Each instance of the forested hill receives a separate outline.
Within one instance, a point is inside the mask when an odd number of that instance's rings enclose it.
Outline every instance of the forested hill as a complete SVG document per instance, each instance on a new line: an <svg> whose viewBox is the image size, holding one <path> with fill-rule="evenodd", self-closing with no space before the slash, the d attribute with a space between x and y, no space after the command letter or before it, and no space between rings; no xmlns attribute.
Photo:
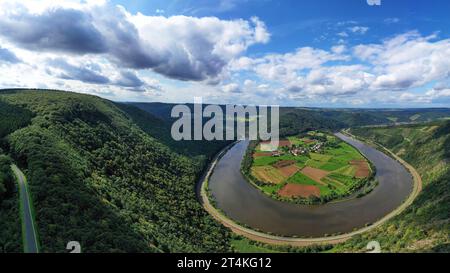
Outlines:
<svg viewBox="0 0 450 273"><path fill-rule="evenodd" d="M376 240L380 242L383 251L406 252L411 251L450 252L450 138L450 121L425 124L380 128L367 128L353 129L351 133L377 142L390 149L417 169L424 183L422 192L410 207L400 215L391 220L376 230L346 243L341 251L364 249L364 244L371 240Z"/></svg>
<svg viewBox="0 0 450 273"><path fill-rule="evenodd" d="M204 162L181 155L162 143L163 134L152 137L133 122L133 109L122 110L114 103L97 97L66 92L25 90L0 92L0 109L4 110L1 116L3 147L4 153L9 153L15 161L25 172L28 178L35 208L37 227L43 252L64 252L68 241L79 241L84 252L216 252L229 250L229 233L206 213L196 199L194 187ZM146 114L139 122L148 126L163 126L158 120Z"/></svg>
<svg viewBox="0 0 450 273"><path fill-rule="evenodd" d="M170 114L164 118L161 116L156 116L150 111L151 107L147 107L149 112L130 104L120 103L116 103L116 106L123 110L135 124L145 132L178 153L190 157L196 157L201 161L206 161L210 159L225 146L230 142L218 141L175 141L171 136L171 127L174 120L170 118Z"/></svg>
<svg viewBox="0 0 450 273"><path fill-rule="evenodd" d="M9 164L15 162L25 173L29 182L36 215L37 226L42 252L65 252L68 241L80 241L83 252L230 252L230 233L205 212L196 199L195 185L208 159L227 143L198 141L176 142L170 136L170 104L141 104L139 109L131 104L116 103L93 96L59 91L29 90L0 90L0 210L0 251L21 251L17 195L12 186ZM427 180L423 193L409 210L376 233L368 235L387 242L392 250L408 247L423 249L444 248L442 225L448 230L448 172L439 166L448 166L448 146L448 125L402 127L396 131L386 128L363 129L355 133L373 133L379 141L392 148L417 167ZM308 129L336 129L373 123L382 124L388 119L405 120L448 117L448 109L412 111L388 112L377 113L370 111L304 109L281 108L281 133L295 134ZM345 249L362 249L357 239ZM420 245L414 245L412 238L419 238Z"/></svg>
<svg viewBox="0 0 450 273"><path fill-rule="evenodd" d="M450 108L434 108L412 109L335 109L313 108L287 107L280 107L280 135L292 135L313 129L336 130L344 128L356 127L372 125L392 125L406 123L422 123L441 119L450 118ZM165 121L172 121L171 114L171 109L176 104L156 103L129 103ZM193 104L186 104L188 107L193 108ZM221 105L224 112L225 106Z"/></svg>

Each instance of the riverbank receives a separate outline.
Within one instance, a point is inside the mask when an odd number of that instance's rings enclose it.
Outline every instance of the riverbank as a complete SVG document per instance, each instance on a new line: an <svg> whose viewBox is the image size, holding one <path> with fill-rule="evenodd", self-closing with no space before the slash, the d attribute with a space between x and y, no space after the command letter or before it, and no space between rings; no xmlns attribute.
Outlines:
<svg viewBox="0 0 450 273"><path fill-rule="evenodd" d="M420 177L410 165L403 161L399 161L413 174L414 188L408 199L397 208L374 223L358 230L344 234L334 236L311 238L297 238L272 235L257 231L238 224L222 213L212 205L208 197L207 190L208 181L219 159L231 148L230 146L219 153L219 154L211 164L200 184L200 195L203 206L214 218L225 226L231 229L235 233L253 240L269 244L281 245L306 246L317 244L335 244L345 241L358 234L364 233L370 230L374 229L400 213L414 200L420 191L422 183Z"/></svg>
<svg viewBox="0 0 450 273"><path fill-rule="evenodd" d="M376 147L377 147L381 148L384 152L404 166L409 172L412 175L414 183L413 186L413 190L411 194L407 200L405 201L403 205L407 205L406 206L402 211L413 202L415 198L419 195L422 190L423 186L423 182L421 177L415 168L408 163L389 149L382 145L369 140L358 137L344 130L342 133L347 135L353 138L358 139L365 142L365 143L372 144Z"/></svg>

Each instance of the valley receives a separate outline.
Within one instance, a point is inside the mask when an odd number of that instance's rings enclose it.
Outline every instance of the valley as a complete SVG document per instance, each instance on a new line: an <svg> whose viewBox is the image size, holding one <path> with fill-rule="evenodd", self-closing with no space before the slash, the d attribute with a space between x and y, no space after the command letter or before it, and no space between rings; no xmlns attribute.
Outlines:
<svg viewBox="0 0 450 273"><path fill-rule="evenodd" d="M41 252L64 252L68 241L79 240L85 252L229 252L245 250L302 252L307 251L360 251L368 240L378 239L385 248L394 251L440 251L448 248L448 196L446 182L448 152L448 121L441 120L450 115L449 109L379 111L355 110L322 110L302 108L280 108L280 130L284 141L276 156L263 153L257 145L248 150L252 143L241 142L233 146L218 162L208 182L211 194L215 196L214 206L225 206L217 192L231 196L232 207L223 210L241 222L239 214L254 217L249 226L262 231L266 228L272 235L281 234L295 236L293 240L300 241L327 234L325 242L359 227L366 231L331 246L320 242L298 243L296 247L278 246L270 240L265 243L249 240L233 233L205 211L195 192L197 182L219 151L231 143L224 141L174 141L170 135L170 104L118 103L88 95L50 90L1 90L0 95L0 152L5 168L1 168L0 191L1 229L0 246L1 252L22 252L23 246L19 213L19 197L9 165L15 162L28 179L31 200L35 209L37 235ZM379 168L377 159L367 155L372 148L353 143L347 144L328 132L350 128L352 134L368 143L372 140L390 149L418 170L424 181L423 191L407 209L379 225L373 225L405 200L410 188L397 187L410 178L408 172L398 171L396 181L386 180L385 167L400 168L401 164L393 160ZM358 222L344 228L336 222L319 221L302 206L311 202L329 209L330 217L339 211L358 216ZM302 194L309 185L310 194L298 204L290 200L278 201L267 194L280 192L288 184L300 185ZM388 193L396 198L367 214L349 208L347 204L373 202L372 208L381 202L371 198ZM375 175L379 184L359 199L355 186L369 175ZM241 168L246 164L262 181L262 192L242 178ZM279 208L289 221L308 220L301 225L283 222L272 210L260 210L275 203L281 204ZM407 125L396 125L384 117L388 114L399 121L414 117L417 121L433 119L437 121ZM224 168L223 159L233 166L232 171ZM328 230L320 229L321 224L334 228ZM239 188L229 187L239 180ZM289 195L293 190L288 188L284 190ZM304 211L297 217L299 207Z"/></svg>

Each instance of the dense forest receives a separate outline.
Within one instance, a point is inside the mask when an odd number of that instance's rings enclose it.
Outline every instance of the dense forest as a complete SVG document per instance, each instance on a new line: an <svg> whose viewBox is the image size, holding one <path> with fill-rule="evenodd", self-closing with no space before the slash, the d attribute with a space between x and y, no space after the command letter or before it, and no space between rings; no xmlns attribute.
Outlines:
<svg viewBox="0 0 450 273"><path fill-rule="evenodd" d="M21 107L24 113L32 112L33 116L31 124L13 132L6 137L7 149L16 162L25 172L28 178L35 208L37 226L43 252L64 252L67 242L74 240L81 243L84 252L225 252L229 250L229 232L210 217L196 200L194 186L205 162L191 159L172 150L134 124L129 114L123 111L113 103L96 97L66 92L48 91L16 91L0 93L0 100L9 107ZM149 118L149 124L155 121Z"/></svg>
<svg viewBox="0 0 450 273"><path fill-rule="evenodd" d="M5 252L21 252L21 229L19 213L18 193L15 184L13 175L10 166L12 162L10 158L2 153L0 148L0 253Z"/></svg>
<svg viewBox="0 0 450 273"><path fill-rule="evenodd" d="M361 137L372 140L386 147L394 152L416 168L423 179L423 190L413 204L400 215L394 218L374 231L357 237L336 248L335 251L354 251L363 250L368 241L375 240L379 241L383 251L404 252L414 251L437 252L450 252L450 163L450 121L434 123L381 128L373 128L353 129L352 133Z"/></svg>
<svg viewBox="0 0 450 273"><path fill-rule="evenodd" d="M0 93L0 252L21 252L21 242L18 193L11 179L10 163L14 162L24 171L28 179L35 209L37 226L42 252L65 252L67 241L80 241L83 252L233 252L233 236L203 210L196 198L195 185L209 159L228 143L220 141L213 142L199 141L177 142L170 137L170 104L131 104L115 103L93 96L67 92L36 90L7 90ZM391 128L355 129L353 133L373 138L391 148L417 168L427 182L424 191L410 209L378 230L338 246L333 250L358 251L368 239L379 239L388 250L435 250L448 249L448 180L449 141L448 123L433 125L413 125ZM348 127L426 119L448 117L449 111L445 109L386 112L289 108L280 108L280 125L282 134L296 134L312 129L336 130Z"/></svg>
<svg viewBox="0 0 450 273"><path fill-rule="evenodd" d="M10 167L11 163L12 163L10 158L8 156L0 154L0 204L1 204L3 200L8 198L12 195L15 190L15 184L12 172Z"/></svg>
<svg viewBox="0 0 450 273"><path fill-rule="evenodd" d="M218 141L208 141L204 140L200 141L175 141L171 136L171 127L173 119L168 117L165 118L156 116L150 111L145 111L151 108L149 107L142 109L130 104L120 103L116 103L117 107L124 111L135 124L145 132L178 153L190 157L196 156L200 161L209 160L220 150L230 142Z"/></svg>

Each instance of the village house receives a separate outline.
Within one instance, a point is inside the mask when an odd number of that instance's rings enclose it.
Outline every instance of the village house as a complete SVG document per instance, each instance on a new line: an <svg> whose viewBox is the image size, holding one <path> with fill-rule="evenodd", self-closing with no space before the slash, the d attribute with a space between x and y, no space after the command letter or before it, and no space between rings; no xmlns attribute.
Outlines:
<svg viewBox="0 0 450 273"><path fill-rule="evenodd" d="M319 142L320 143L316 143L311 149L311 151L315 152L319 152L321 149L323 145L323 143Z"/></svg>
<svg viewBox="0 0 450 273"><path fill-rule="evenodd" d="M308 152L306 148L295 148L291 150L290 149L291 154L295 156L297 156L305 154Z"/></svg>
<svg viewBox="0 0 450 273"><path fill-rule="evenodd" d="M272 153L272 157L279 157L283 155L283 153L279 151L275 151L273 152Z"/></svg>

